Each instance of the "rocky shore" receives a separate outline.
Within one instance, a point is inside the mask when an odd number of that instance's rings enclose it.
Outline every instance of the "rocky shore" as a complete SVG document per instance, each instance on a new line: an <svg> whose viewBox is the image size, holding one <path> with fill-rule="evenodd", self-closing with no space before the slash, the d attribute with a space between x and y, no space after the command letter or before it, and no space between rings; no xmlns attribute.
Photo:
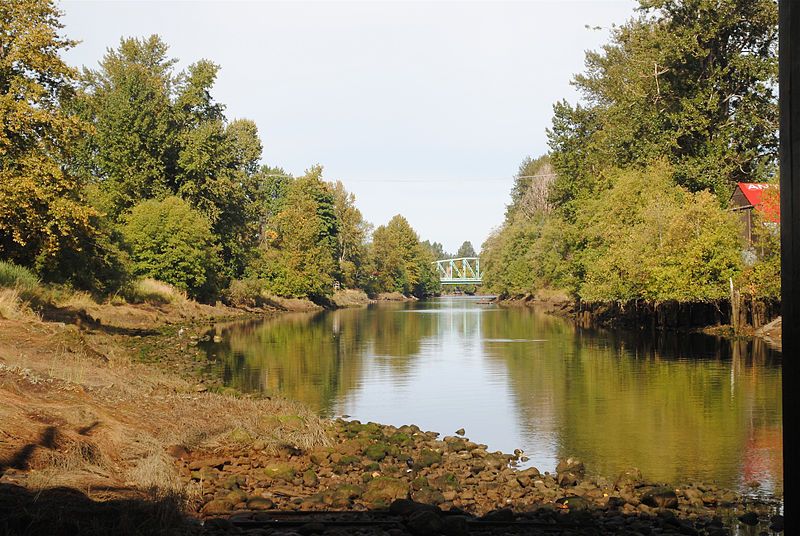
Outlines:
<svg viewBox="0 0 800 536"><path fill-rule="evenodd" d="M398 427L336 419L329 428L331 444L305 451L289 445L269 452L256 442L246 451L217 452L212 456L176 450L181 476L192 481L198 491L195 508L207 531L225 533L244 531L248 534L445 534L449 535L525 533L594 534L675 534L720 536L734 533L738 527L750 527L750 534L781 532L783 521L776 504L754 503L729 490L702 484L673 487L649 481L636 468L610 479L587 477L586 467L577 459L562 459L553 475L532 467L520 468L521 455L487 451L486 446L467 440L460 429L456 435L442 437L412 425Z"/></svg>

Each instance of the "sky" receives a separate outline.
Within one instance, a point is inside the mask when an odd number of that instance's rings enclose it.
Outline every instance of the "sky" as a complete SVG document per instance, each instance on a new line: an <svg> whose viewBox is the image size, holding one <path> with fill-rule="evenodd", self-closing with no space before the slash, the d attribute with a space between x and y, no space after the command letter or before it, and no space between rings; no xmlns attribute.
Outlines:
<svg viewBox="0 0 800 536"><path fill-rule="evenodd" d="M579 97L569 81L584 68L584 51L597 49L607 41L612 24L620 24L633 15L636 1L428 2L324 2L61 1L65 35L82 42L64 54L68 64L95 68L107 49L118 46L120 38L160 34L181 69L200 59L208 59L222 66L212 96L226 106L226 117L255 120L264 146L263 163L281 167L296 176L316 163L324 166L325 180L342 180L367 220L379 226L398 213L405 216L423 240L442 242L446 251L455 252L463 241L470 240L477 250L494 227L500 226L518 165L527 156L537 157L547 151L546 131L552 116L552 105L563 98L574 103Z"/></svg>

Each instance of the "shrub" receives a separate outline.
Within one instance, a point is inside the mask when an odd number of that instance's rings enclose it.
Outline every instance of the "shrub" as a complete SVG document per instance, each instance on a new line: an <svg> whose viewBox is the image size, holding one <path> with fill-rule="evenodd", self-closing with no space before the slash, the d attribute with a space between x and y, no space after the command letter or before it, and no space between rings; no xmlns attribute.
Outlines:
<svg viewBox="0 0 800 536"><path fill-rule="evenodd" d="M251 278L240 280L233 280L228 288L224 293L225 301L230 305L238 307L260 307L267 303L266 292L267 288L266 283L262 280Z"/></svg>
<svg viewBox="0 0 800 536"><path fill-rule="evenodd" d="M35 288L39 285L39 279L33 272L26 268L14 264L10 262L0 260L0 287L16 289L23 291L29 291Z"/></svg>
<svg viewBox="0 0 800 536"><path fill-rule="evenodd" d="M180 303L187 300L187 296L185 292L181 291L166 283L152 279L147 278L135 282L124 294L125 299L130 303L142 303L159 304Z"/></svg>
<svg viewBox="0 0 800 536"><path fill-rule="evenodd" d="M219 249L207 218L180 198L173 196L160 200L149 200L136 205L124 219L123 233L125 241L130 246L134 274L140 277L158 279L186 292L193 298L208 299L214 297L218 288L218 272L220 268Z"/></svg>

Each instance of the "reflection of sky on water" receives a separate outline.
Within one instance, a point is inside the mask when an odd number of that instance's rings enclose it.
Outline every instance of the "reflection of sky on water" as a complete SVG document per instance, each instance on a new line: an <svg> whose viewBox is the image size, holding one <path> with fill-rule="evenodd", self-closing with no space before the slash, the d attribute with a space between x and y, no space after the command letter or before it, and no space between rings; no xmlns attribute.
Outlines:
<svg viewBox="0 0 800 536"><path fill-rule="evenodd" d="M329 416L346 414L356 419L399 425L411 423L449 436L462 426L470 439L508 453L520 447L539 470L553 470L559 458L574 455L583 458L589 471L613 478L621 470L636 465L652 480L710 481L746 490L748 482L760 481L762 494L781 487L780 357L753 343L730 343L699 335L636 335L579 330L571 323L524 308L509 309L475 303L476 298L454 297L426 302L382 305L365 309L276 318L247 330L229 329L219 350L227 383L297 399Z"/></svg>

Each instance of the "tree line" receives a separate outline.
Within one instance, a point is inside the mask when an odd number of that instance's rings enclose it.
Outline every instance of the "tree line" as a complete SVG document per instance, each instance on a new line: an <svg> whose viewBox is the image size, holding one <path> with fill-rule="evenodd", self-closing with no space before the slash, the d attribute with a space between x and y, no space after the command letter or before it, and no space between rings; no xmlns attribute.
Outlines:
<svg viewBox="0 0 800 536"><path fill-rule="evenodd" d="M60 12L51 0L18 0L0 6L0 260L33 270L42 280L105 294L122 291L138 278L156 278L185 291L192 297L210 302L225 296L245 302L263 294L324 299L337 287L365 289L368 293L393 292L423 296L438 292L440 286L431 266L437 252L430 243L423 243L406 219L399 215L374 230L355 205L355 197L339 182L325 181L322 166L313 166L297 178L280 168L261 164L263 148L254 121L227 118L224 105L213 98L213 88L220 66L202 58L180 72L161 37L122 38L118 46L107 51L96 69L73 69L62 60L61 53L77 44L61 34Z"/></svg>
<svg viewBox="0 0 800 536"><path fill-rule="evenodd" d="M752 246L740 239L740 223L727 204L737 182L777 182L777 3L773 0L640 0L635 16L611 33L610 41L598 51L586 53L586 70L572 79L582 96L580 103L557 102L548 135L549 153L537 159L526 158L521 164L502 226L494 231L482 246L484 279L489 289L504 295L530 294L544 288L564 290L579 299L591 302L669 301L690 302L719 300L730 296L730 282L754 299L780 299L778 228L757 212Z"/></svg>

